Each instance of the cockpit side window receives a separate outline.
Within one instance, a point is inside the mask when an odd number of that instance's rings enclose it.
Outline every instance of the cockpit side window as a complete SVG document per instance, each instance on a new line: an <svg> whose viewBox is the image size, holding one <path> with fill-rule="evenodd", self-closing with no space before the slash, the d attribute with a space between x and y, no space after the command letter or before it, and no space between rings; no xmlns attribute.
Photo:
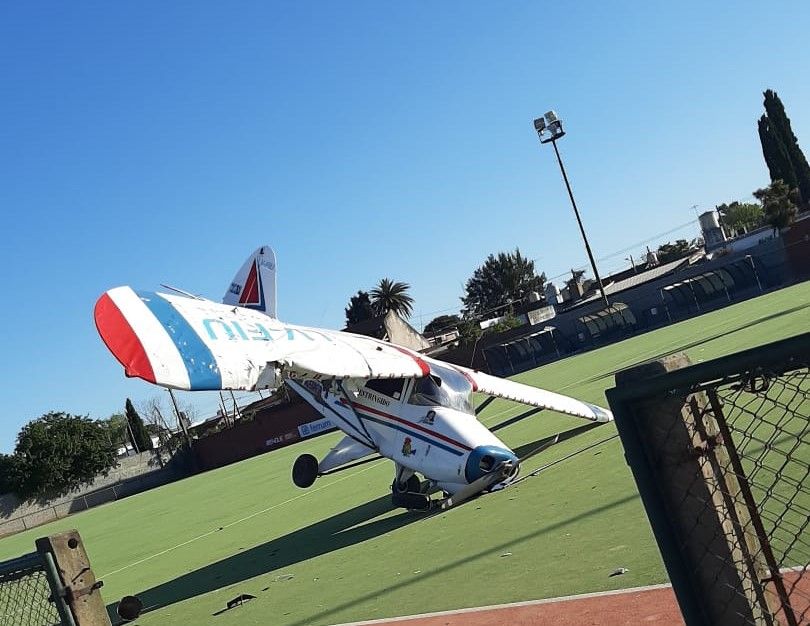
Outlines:
<svg viewBox="0 0 810 626"><path fill-rule="evenodd" d="M435 406L442 405L443 397L441 389L441 379L436 376L431 375L421 378L415 379L414 386L408 401L409 404L425 406Z"/></svg>
<svg viewBox="0 0 810 626"><path fill-rule="evenodd" d="M441 406L471 414L475 413L472 406L472 387L468 380L459 372L450 368L436 365L431 362L431 374L422 378L415 379L413 388L408 399L409 404L425 406Z"/></svg>
<svg viewBox="0 0 810 626"><path fill-rule="evenodd" d="M398 400L402 397L402 393L405 379L399 378L391 378L387 379L370 379L365 383L365 387L388 397Z"/></svg>

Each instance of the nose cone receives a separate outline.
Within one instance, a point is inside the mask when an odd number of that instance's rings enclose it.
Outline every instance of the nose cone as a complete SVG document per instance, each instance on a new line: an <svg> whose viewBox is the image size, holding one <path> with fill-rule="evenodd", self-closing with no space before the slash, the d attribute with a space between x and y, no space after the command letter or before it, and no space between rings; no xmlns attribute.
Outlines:
<svg viewBox="0 0 810 626"><path fill-rule="evenodd" d="M514 452L506 448L489 445L475 447L470 453L466 465L465 472L465 476L468 482L471 483L491 471L501 463L505 461L511 462L516 469L518 463L518 459Z"/></svg>

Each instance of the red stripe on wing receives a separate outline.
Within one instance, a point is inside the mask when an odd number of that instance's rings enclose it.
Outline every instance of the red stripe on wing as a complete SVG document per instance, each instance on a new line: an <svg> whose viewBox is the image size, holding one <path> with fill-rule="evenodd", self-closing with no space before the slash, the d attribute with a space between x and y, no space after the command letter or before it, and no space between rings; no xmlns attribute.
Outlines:
<svg viewBox="0 0 810 626"><path fill-rule="evenodd" d="M106 292L97 302L94 311L94 318L96 326L101 337L107 347L124 367L126 376L141 378L149 382L156 383L153 369L141 342L124 316Z"/></svg>
<svg viewBox="0 0 810 626"><path fill-rule="evenodd" d="M464 376L472 386L472 391L475 392L478 390L478 385L474 378L465 370L448 363L447 365L451 365L450 366Z"/></svg>
<svg viewBox="0 0 810 626"><path fill-rule="evenodd" d="M406 349L399 346L393 345L392 347L405 354L412 358L416 362L419 367L421 371L423 376L428 376L430 373L430 368L428 364L421 358L416 354Z"/></svg>

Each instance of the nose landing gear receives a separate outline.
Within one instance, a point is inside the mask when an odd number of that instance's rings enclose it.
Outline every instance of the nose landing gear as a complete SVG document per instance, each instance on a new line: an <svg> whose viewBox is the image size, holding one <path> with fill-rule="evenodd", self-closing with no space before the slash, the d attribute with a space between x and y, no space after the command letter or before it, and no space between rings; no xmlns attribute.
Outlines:
<svg viewBox="0 0 810 626"><path fill-rule="evenodd" d="M415 474L411 474L407 479L403 480L400 474L393 482L391 487L392 491L392 504L395 506L418 511L428 511L431 507L431 500L426 491L427 483L423 483Z"/></svg>

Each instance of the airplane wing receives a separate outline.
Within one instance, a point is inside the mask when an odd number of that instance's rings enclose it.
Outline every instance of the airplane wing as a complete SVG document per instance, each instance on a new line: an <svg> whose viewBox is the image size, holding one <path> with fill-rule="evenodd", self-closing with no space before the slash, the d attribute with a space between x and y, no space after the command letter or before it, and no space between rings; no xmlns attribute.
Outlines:
<svg viewBox="0 0 810 626"><path fill-rule="evenodd" d="M512 400L521 403L599 422L605 422L612 421L613 417L611 412L595 405L577 400L570 397L514 381L493 376L466 368L455 366L466 375L473 385L474 390L494 396Z"/></svg>
<svg viewBox="0 0 810 626"><path fill-rule="evenodd" d="M278 386L275 373L293 377L351 378L423 377L429 373L429 366L416 354L368 337L287 325L256 310L170 294L134 291L129 287L119 287L106 292L96 303L94 314L96 326L105 344L124 367L126 375L171 388L187 390L250 389Z"/></svg>

